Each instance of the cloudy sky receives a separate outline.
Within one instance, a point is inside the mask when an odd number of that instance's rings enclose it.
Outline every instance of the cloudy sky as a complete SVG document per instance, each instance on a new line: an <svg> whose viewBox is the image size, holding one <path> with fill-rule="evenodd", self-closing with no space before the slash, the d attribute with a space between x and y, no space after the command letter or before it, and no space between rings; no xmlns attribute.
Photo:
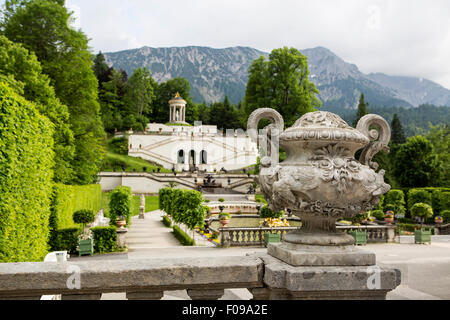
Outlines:
<svg viewBox="0 0 450 320"><path fill-rule="evenodd" d="M77 24L92 39L90 43L95 51L101 50L105 52L116 51L146 46L161 47L194 45L221 48L233 46L248 46L268 52L281 46L291 46L301 50L318 46L326 47L348 62L354 63L364 72L382 72L386 74L425 77L450 89L450 0L306 0L163 0L67 0L67 4L75 13Z"/></svg>

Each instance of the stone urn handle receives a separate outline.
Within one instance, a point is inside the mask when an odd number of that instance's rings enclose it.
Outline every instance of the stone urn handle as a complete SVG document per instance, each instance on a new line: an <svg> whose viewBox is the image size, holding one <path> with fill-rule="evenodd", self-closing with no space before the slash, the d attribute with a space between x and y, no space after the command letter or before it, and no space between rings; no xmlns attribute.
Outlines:
<svg viewBox="0 0 450 320"><path fill-rule="evenodd" d="M271 124L265 127L264 130L267 130L268 148L269 146L266 156L261 159L261 165L266 166L270 166L271 160L271 152L274 148L278 148L278 144L269 137L278 137L283 132L284 128L284 122L283 118L280 113L275 110L271 108L261 108L256 110L249 116L247 124L247 130L249 135L253 142L258 143L258 126L259 122L263 119L267 119L271 121Z"/></svg>
<svg viewBox="0 0 450 320"><path fill-rule="evenodd" d="M369 145L364 148L361 154L360 158L360 162L365 165L367 165L371 168L376 171L379 167L378 163L372 161L373 157L380 151L390 152L390 148L388 147L391 137L391 130L389 124L380 116L374 114L370 114L361 118L357 125L356 129L368 137L370 141ZM374 126L377 130L370 128Z"/></svg>

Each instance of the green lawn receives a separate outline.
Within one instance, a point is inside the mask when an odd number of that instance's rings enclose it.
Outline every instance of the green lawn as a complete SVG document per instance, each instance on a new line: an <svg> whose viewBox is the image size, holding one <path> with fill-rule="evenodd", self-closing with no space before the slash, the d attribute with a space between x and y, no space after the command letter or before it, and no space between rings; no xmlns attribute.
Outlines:
<svg viewBox="0 0 450 320"><path fill-rule="evenodd" d="M159 197L157 196L145 196L146 199L145 212L149 212L154 211L159 209ZM109 217L109 193L103 191L102 196L102 207L104 211L106 217ZM139 214L140 200L140 196L133 196L131 207L132 212L132 216L140 215Z"/></svg>
<svg viewBox="0 0 450 320"><path fill-rule="evenodd" d="M115 169L119 172L123 171L122 170L122 166L125 166L125 172L144 172L144 167L147 167L147 172L151 172L160 168L160 172L170 173L171 171L164 168L158 166L143 159L139 158L131 157L126 155L122 155L107 151L102 165L102 171L111 172Z"/></svg>

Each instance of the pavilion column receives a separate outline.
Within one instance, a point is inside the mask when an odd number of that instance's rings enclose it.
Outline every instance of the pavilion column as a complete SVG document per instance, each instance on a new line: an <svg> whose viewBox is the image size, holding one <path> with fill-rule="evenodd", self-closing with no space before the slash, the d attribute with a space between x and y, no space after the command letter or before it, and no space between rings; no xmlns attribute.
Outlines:
<svg viewBox="0 0 450 320"><path fill-rule="evenodd" d="M172 107L170 107L170 111L169 122L173 122L172 119Z"/></svg>

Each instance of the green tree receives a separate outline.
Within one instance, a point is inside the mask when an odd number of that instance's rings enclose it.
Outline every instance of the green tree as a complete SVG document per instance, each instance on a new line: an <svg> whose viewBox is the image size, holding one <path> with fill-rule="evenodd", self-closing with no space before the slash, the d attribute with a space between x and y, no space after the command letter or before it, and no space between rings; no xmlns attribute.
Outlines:
<svg viewBox="0 0 450 320"><path fill-rule="evenodd" d="M169 106L169 101L176 95L177 91L181 96L187 103L186 108L186 122L193 124L193 122L197 120L197 110L196 106L193 102L190 93L190 85L188 81L184 78L179 77L167 81L158 85L156 92L156 99L153 106L153 110L151 118L153 122L166 123L169 121L169 115L170 111Z"/></svg>
<svg viewBox="0 0 450 320"><path fill-rule="evenodd" d="M54 146L55 156L54 177L55 182L65 183L70 182L73 177L72 163L75 151L73 134L70 128L68 108L56 98L54 90L51 86L48 76L42 73L42 68L35 55L29 52L19 44L14 43L10 41L4 36L0 36L0 77L12 87L15 88L16 93L24 97L29 101L34 102L40 113L50 119L54 125Z"/></svg>
<svg viewBox="0 0 450 320"><path fill-rule="evenodd" d="M100 107L98 101L98 83L92 68L92 60L86 35L81 30L75 30L70 26L73 20L72 13L64 6L65 0L39 0L17 1L7 0L4 21L2 27L5 36L14 42L20 43L27 49L35 53L42 66L43 72L48 75L55 90L56 95L69 109L71 126L75 139L75 155L72 163L75 173L71 183L88 184L95 180L101 164L104 151L102 145L104 137L104 133L100 116Z"/></svg>
<svg viewBox="0 0 450 320"><path fill-rule="evenodd" d="M96 76L99 84L99 88L102 88L104 82L110 81L110 77L112 72L112 68L109 68L109 67L106 62L105 56L103 55L101 51L95 56L94 62L93 69Z"/></svg>
<svg viewBox="0 0 450 320"><path fill-rule="evenodd" d="M156 87L156 83L151 76L149 71L145 68L137 68L133 73L129 79L126 85L126 89L125 100L130 112L136 114L140 116L151 113L151 108L152 102L155 98L154 91L154 87Z"/></svg>
<svg viewBox="0 0 450 320"><path fill-rule="evenodd" d="M400 146L395 156L394 165L394 175L396 176L396 180L400 183L402 187L423 187L432 186L435 181L439 179L442 165L435 154L433 146L425 137L419 136L415 136L408 139L406 143Z"/></svg>
<svg viewBox="0 0 450 320"><path fill-rule="evenodd" d="M293 124L300 116L321 106L321 102L316 96L319 92L313 83L309 79L308 65L306 56L302 55L297 49L284 47L285 48L275 49L271 52L268 62L263 56L253 62L249 69L249 80L247 86L245 98L245 108L247 116L253 111L258 108L269 107L273 108L280 112L288 126Z"/></svg>
<svg viewBox="0 0 450 320"><path fill-rule="evenodd" d="M202 122L202 124L206 124L204 125L210 124L210 107L204 103L197 105L197 109L198 115L197 120Z"/></svg>
<svg viewBox="0 0 450 320"><path fill-rule="evenodd" d="M353 127L356 127L360 119L369 113L368 110L368 105L370 104L365 102L364 94L362 92L360 98L358 105L357 114L356 113L356 118L353 123Z"/></svg>
<svg viewBox="0 0 450 320"><path fill-rule="evenodd" d="M426 138L430 141L434 148L435 153L438 159L438 162L442 163L442 174L439 180L435 182L435 186L447 187L450 186L450 129L448 125L442 125L442 124L434 126L430 124L430 130L426 136Z"/></svg>
<svg viewBox="0 0 450 320"><path fill-rule="evenodd" d="M211 124L215 125L219 128L226 129L237 129L241 128L240 113L234 105L231 105L227 97L226 96L224 102L215 103L211 105L209 115Z"/></svg>
<svg viewBox="0 0 450 320"><path fill-rule="evenodd" d="M399 118L397 114L395 112L393 119L391 123L392 137L391 139L392 143L397 144L402 144L406 142L406 138L404 132L403 127Z"/></svg>

